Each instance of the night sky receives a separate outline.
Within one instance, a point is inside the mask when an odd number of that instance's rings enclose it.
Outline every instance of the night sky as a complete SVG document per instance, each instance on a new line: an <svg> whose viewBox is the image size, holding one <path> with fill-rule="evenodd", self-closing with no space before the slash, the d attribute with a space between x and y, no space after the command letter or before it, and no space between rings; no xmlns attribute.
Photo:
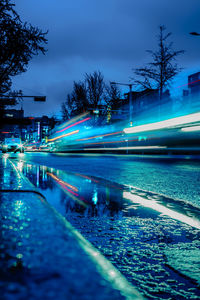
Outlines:
<svg viewBox="0 0 200 300"><path fill-rule="evenodd" d="M61 108L61 104L66 98L67 93L71 92L73 81L83 80L85 72L92 73L96 70L102 71L106 82L115 81L128 83L133 75L132 68L139 67L152 60L145 51L149 49L156 49L157 43L156 37L159 32L159 25L165 25L168 32L172 32L171 40L174 44L174 49L186 51L184 55L178 57L178 62L184 70L177 79L177 86L187 82L187 75L194 72L200 71L200 36L195 36L188 34L193 31L200 32L200 0L195 0L77 0L15 0L16 8L23 22L28 22L44 31L48 30L48 54L34 57L30 63L27 72L13 78L13 89L22 89L25 95L47 95L47 103L35 103L31 100L24 100L25 116L59 115Z"/></svg>

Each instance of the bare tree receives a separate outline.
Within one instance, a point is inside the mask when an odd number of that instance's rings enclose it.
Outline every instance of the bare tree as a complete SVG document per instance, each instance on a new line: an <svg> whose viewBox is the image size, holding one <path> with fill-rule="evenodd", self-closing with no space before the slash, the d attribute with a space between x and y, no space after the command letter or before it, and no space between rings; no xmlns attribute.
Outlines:
<svg viewBox="0 0 200 300"><path fill-rule="evenodd" d="M184 50L173 50L173 43L168 41L168 39L171 35L171 33L165 33L166 28L162 24L159 28L160 31L158 37L158 51L147 50L147 52L151 54L153 61L145 66L145 67L133 69L134 73L136 76L135 83L140 85L143 89L147 89L157 88L159 91L159 96L161 100L162 98L164 89L170 82L181 70L175 61L176 61L177 56L184 53Z"/></svg>
<svg viewBox="0 0 200 300"><path fill-rule="evenodd" d="M88 96L88 98L89 104L93 106L94 109L95 107L96 109L97 105L101 104L105 88L104 78L101 72L99 71L94 71L93 74L85 74L85 79Z"/></svg>
<svg viewBox="0 0 200 300"><path fill-rule="evenodd" d="M73 108L75 109L77 114L81 113L86 111L88 107L88 103L87 92L86 86L84 82L78 81L80 82L74 82L72 94L71 95L72 101L75 107Z"/></svg>
<svg viewBox="0 0 200 300"><path fill-rule="evenodd" d="M101 72L96 71L91 74L86 73L84 81L74 82L73 89L71 93L67 95L66 101L62 104L61 111L64 119L66 118L68 113L70 117L80 114L88 110L92 111L96 109L101 103L104 97L105 93L105 87L104 78ZM98 117L99 118L94 118L93 123L100 123L103 119L104 113L103 109L99 109Z"/></svg>
<svg viewBox="0 0 200 300"><path fill-rule="evenodd" d="M5 93L9 91L11 87L12 81L11 77L17 75L26 71L29 62L33 56L38 54L41 52L44 54L46 50L43 45L47 43L46 36L46 32L43 32L38 28L26 23L23 23L14 8L15 5L12 0L1 0L0 5L0 37L1 35L0 44L0 93Z"/></svg>
<svg viewBox="0 0 200 300"><path fill-rule="evenodd" d="M62 120L65 121L69 119L69 113L68 108L66 104L67 103L62 103L61 106Z"/></svg>
<svg viewBox="0 0 200 300"><path fill-rule="evenodd" d="M66 102L65 100L61 105L61 109L62 119L64 121L71 117L72 113L74 109L74 105L72 101L72 98L70 93L68 93L66 98Z"/></svg>
<svg viewBox="0 0 200 300"><path fill-rule="evenodd" d="M111 110L113 109L114 110L119 106L119 102L121 97L121 94L119 89L117 85L111 84L107 86L106 85L106 90L105 101L107 105L111 108Z"/></svg>
<svg viewBox="0 0 200 300"><path fill-rule="evenodd" d="M71 93L67 95L67 98L65 102L63 104L62 102L61 110L63 118L63 120L65 120L69 118L71 116L77 115L84 112L88 109L88 105L87 92L86 88L85 83L80 81L79 82L75 82L75 80L73 84L73 89Z"/></svg>

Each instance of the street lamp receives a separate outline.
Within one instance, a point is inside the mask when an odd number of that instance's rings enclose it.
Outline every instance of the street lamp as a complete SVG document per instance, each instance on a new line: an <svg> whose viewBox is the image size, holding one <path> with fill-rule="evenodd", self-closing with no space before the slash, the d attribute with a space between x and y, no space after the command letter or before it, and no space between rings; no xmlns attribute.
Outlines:
<svg viewBox="0 0 200 300"><path fill-rule="evenodd" d="M131 127L132 125L133 112L132 97L132 88L133 84L122 83L114 82L110 82L111 85L118 85L129 86L129 93L130 91L129 100L129 120Z"/></svg>

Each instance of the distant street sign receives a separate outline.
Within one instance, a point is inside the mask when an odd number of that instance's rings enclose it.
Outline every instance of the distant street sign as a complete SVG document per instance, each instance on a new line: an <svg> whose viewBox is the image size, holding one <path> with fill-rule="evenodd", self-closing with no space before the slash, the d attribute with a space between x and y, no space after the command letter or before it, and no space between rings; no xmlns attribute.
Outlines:
<svg viewBox="0 0 200 300"><path fill-rule="evenodd" d="M35 100L33 101L40 102L45 102L46 100L46 96L37 96L21 95L17 96L19 95L14 96L6 95L1 95L0 93L0 105L13 105L13 101L16 101L16 99L21 98L21 99L24 98L32 98Z"/></svg>
<svg viewBox="0 0 200 300"><path fill-rule="evenodd" d="M41 102L45 102L46 100L46 96L35 96L34 99L34 101Z"/></svg>

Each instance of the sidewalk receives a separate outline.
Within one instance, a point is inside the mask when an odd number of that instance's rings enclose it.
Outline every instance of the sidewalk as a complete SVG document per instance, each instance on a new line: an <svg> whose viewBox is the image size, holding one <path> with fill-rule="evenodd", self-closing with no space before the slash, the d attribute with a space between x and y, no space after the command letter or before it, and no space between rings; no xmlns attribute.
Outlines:
<svg viewBox="0 0 200 300"><path fill-rule="evenodd" d="M0 202L1 226L0 263L0 289L3 299L34 299L68 299L73 300L86 299L88 300L143 299L139 294L114 267L59 214L55 211L27 180L23 176L8 159L2 157L0 161L0 181L1 185Z"/></svg>

